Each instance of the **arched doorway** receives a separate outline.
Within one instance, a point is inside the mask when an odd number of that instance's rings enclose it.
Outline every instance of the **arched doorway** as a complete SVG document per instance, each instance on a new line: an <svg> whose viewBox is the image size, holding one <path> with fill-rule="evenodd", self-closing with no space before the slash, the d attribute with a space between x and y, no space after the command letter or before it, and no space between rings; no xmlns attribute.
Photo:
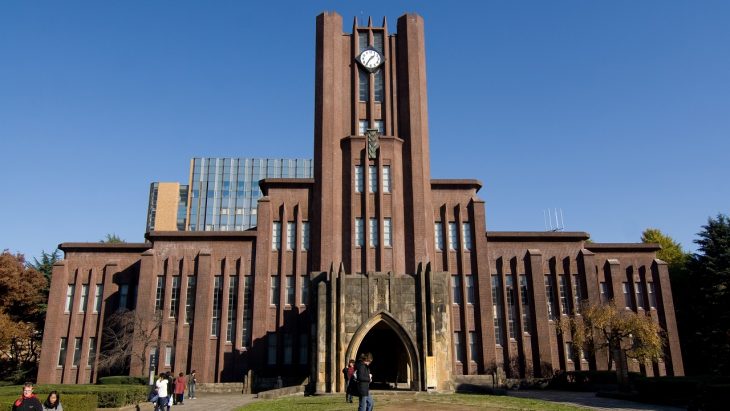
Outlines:
<svg viewBox="0 0 730 411"><path fill-rule="evenodd" d="M416 390L420 389L420 374L418 356L411 338L399 323L387 313L381 312L374 316L360 327L353 337L347 352L348 358L357 359L361 353L370 352L373 356L373 361L370 366L372 377L371 389L395 389Z"/></svg>

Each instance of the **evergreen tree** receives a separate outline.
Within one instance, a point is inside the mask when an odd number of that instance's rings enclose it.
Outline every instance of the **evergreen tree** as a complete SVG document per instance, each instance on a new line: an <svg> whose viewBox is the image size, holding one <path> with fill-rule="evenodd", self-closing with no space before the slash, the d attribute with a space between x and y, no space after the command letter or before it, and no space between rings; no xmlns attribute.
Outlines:
<svg viewBox="0 0 730 411"><path fill-rule="evenodd" d="M687 362L696 367L698 372L709 372L715 374L730 375L730 217L719 213L716 218L710 218L695 242L698 246L698 252L692 255L689 263L690 305L692 309L692 320L689 325L692 338L686 341Z"/></svg>

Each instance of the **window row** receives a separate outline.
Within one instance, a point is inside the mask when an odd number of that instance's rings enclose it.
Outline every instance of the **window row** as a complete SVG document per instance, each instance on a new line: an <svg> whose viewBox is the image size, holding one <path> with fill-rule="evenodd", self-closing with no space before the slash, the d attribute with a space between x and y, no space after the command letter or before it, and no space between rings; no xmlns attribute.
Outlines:
<svg viewBox="0 0 730 411"><path fill-rule="evenodd" d="M472 251L473 245L471 230L471 224L467 222L463 222L461 229L462 245L465 251ZM449 241L448 245L448 249L452 251L456 250L459 243L458 236L458 224L455 222L448 222L447 226L448 228L448 237ZM445 249L444 238L444 227L442 222L438 221L434 223L435 239L435 249L441 251Z"/></svg>
<svg viewBox="0 0 730 411"><path fill-rule="evenodd" d="M296 249L296 222L286 222L286 248L288 251L292 251ZM274 221L272 229L272 249L277 251L281 249L282 223L279 221ZM308 221L303 221L301 226L300 243L301 250L308 251L310 244L310 227Z"/></svg>
<svg viewBox="0 0 730 411"><path fill-rule="evenodd" d="M378 167L374 165L368 165L368 189L369 193L378 193L378 178L377 180ZM356 165L354 170L355 176L355 193L361 193L364 191L364 181L363 166L359 165ZM384 193L391 193L391 167L385 164L382 168L382 188Z"/></svg>
<svg viewBox="0 0 730 411"><path fill-rule="evenodd" d="M466 355L464 342L463 340L465 333L461 331L454 331L454 346L455 360L462 364L466 362ZM479 362L479 347L476 331L469 331L468 334L469 342L468 340L470 356L470 361L475 362Z"/></svg>
<svg viewBox="0 0 730 411"><path fill-rule="evenodd" d="M368 227L369 229L369 236L368 241L370 247L375 247L379 245L379 241L378 218L370 218ZM365 243L364 234L365 236L364 219L359 217L355 219L355 247L363 247ZM392 247L392 222L391 218L383 218L383 246L388 247Z"/></svg>
<svg viewBox="0 0 730 411"><path fill-rule="evenodd" d="M291 275L282 277L285 278L285 289L284 302L286 306L291 306L295 305L295 276ZM281 276L271 276L270 280L270 304L277 306L280 304L280 288ZM309 278L305 276L301 276L300 300L302 305L307 305L309 297Z"/></svg>
<svg viewBox="0 0 730 411"><path fill-rule="evenodd" d="M88 344L87 348L88 352L87 359L87 366L92 367L96 359L97 345L97 337L90 337L88 340ZM74 340L74 344L72 366L78 367L81 359L82 345L82 338L76 337ZM58 366L64 366L66 361L68 342L68 338L62 337L60 341L58 362Z"/></svg>
<svg viewBox="0 0 730 411"><path fill-rule="evenodd" d="M93 313L97 313L101 310L101 306L103 298L103 284L95 284L95 290L93 308ZM67 287L67 291L65 303L65 313L71 313L75 292L75 284L69 284ZM81 297L79 307L79 312L82 313L86 312L88 300L89 288L89 284L82 284L81 289Z"/></svg>
<svg viewBox="0 0 730 411"><path fill-rule="evenodd" d="M267 365L277 365L279 362L278 354L279 344L279 334L273 332L267 333ZM294 364L294 342L295 334L289 333L283 333L283 349L281 361L284 365L289 365ZM309 343L308 334L299 334L297 362L300 365L306 365L308 362L308 347Z"/></svg>

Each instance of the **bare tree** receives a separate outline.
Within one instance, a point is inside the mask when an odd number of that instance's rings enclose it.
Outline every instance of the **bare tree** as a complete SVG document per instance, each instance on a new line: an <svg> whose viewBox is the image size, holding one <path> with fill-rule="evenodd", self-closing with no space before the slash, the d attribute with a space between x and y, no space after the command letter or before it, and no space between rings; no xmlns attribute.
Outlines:
<svg viewBox="0 0 730 411"><path fill-rule="evenodd" d="M120 368L125 369L129 366L132 359L138 360L142 365L144 371L147 366L147 355L150 349L157 346L161 343L160 336L160 331L162 323L162 318L159 312L151 317L144 317L135 310L124 310L116 312L107 318L103 334L103 347L98 362L98 368L106 370Z"/></svg>

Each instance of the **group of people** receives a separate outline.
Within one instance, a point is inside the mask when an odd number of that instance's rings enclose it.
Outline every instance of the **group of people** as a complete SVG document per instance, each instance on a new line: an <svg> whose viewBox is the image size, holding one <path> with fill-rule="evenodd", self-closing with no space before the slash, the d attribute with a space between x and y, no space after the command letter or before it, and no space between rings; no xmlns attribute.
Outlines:
<svg viewBox="0 0 730 411"><path fill-rule="evenodd" d="M372 411L374 404L373 398L369 391L369 386L372 380L372 375L369 367L373 359L371 353L362 353L357 362L353 359L350 360L347 367L342 370L346 383L346 402L353 403L353 396L359 397L358 411Z"/></svg>
<svg viewBox="0 0 730 411"><path fill-rule="evenodd" d="M50 392L45 402L41 403L37 396L33 393L34 385L30 382L26 382L24 385L22 394L13 404L12 411L45 411L49 410L60 411L64 411L60 401L60 394L55 390Z"/></svg>
<svg viewBox="0 0 730 411"><path fill-rule="evenodd" d="M172 405L183 405L186 388L188 392L188 399L195 399L195 389L197 384L196 373L194 369L187 379L182 372L175 379L172 373L161 373L157 379L150 395L150 399L155 405L155 411L169 411Z"/></svg>

